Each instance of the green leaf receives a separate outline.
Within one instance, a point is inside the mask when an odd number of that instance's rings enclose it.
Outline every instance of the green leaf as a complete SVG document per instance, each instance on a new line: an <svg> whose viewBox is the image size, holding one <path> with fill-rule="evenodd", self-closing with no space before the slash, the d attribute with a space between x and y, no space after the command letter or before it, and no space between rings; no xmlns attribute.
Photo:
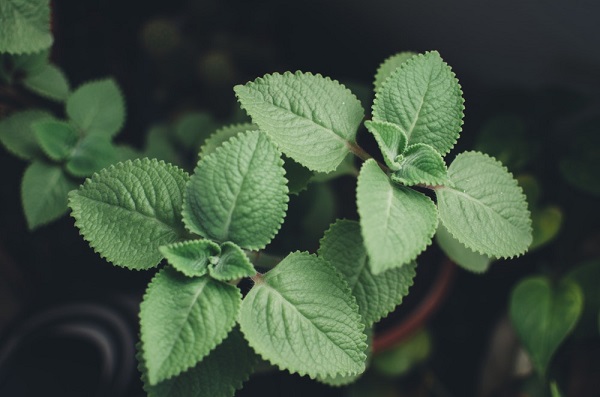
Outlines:
<svg viewBox="0 0 600 397"><path fill-rule="evenodd" d="M441 222L436 233L435 238L440 247L448 257L455 263L465 269L477 273L481 273L486 272L491 264L492 259L484 255L477 253L466 247L452 236Z"/></svg>
<svg viewBox="0 0 600 397"><path fill-rule="evenodd" d="M411 52L400 52L386 59L379 67L375 76L374 84L374 88L375 92L379 91L383 85L384 82L401 66L409 59L413 57L417 53Z"/></svg>
<svg viewBox="0 0 600 397"><path fill-rule="evenodd" d="M397 156L401 155L405 150L407 145L407 138L402 129L398 126L389 122L372 120L374 121L366 121L365 125L369 132L373 134L383 155L384 161L386 162L387 166L394 170L398 169L399 165L396 161Z"/></svg>
<svg viewBox="0 0 600 397"><path fill-rule="evenodd" d="M523 169L533 158L533 149L534 145L528 141L526 127L523 119L515 115L509 114L505 114L495 116L485 122L477 138L475 146L476 150L490 155L497 159L510 169L514 171Z"/></svg>
<svg viewBox="0 0 600 397"><path fill-rule="evenodd" d="M202 276L208 272L208 267L211 262L211 258L218 256L221 252L220 247L215 243L209 240L195 240L191 241L179 242L159 247L159 250L173 267L180 272L189 277L198 277Z"/></svg>
<svg viewBox="0 0 600 397"><path fill-rule="evenodd" d="M87 180L78 190L71 193L69 203L78 228L83 236L100 255L116 265L134 269L146 269L156 266L163 257L159 250L160 246L182 240L186 234L180 217L185 186L188 176L183 170L156 160L142 159L119 163L103 170Z"/></svg>
<svg viewBox="0 0 600 397"><path fill-rule="evenodd" d="M44 97L61 102L64 102L70 94L70 88L68 80L62 71L54 65L46 64L44 68L38 73L27 76L23 81L24 86L30 90Z"/></svg>
<svg viewBox="0 0 600 397"><path fill-rule="evenodd" d="M553 206L545 206L547 207L533 209L531 214L532 220L532 243L529 250L532 250L546 244L554 239L558 234L562 225L563 219L563 214L560 208Z"/></svg>
<svg viewBox="0 0 600 397"><path fill-rule="evenodd" d="M354 144L357 130L364 115L364 111L358 99L347 89L336 81L317 75L299 72L293 74L288 72L282 75L278 74L266 75L242 86L238 85L234 89L241 104L261 130L269 135L285 154L313 171L329 172L335 170L349 152L349 146Z"/></svg>
<svg viewBox="0 0 600 397"><path fill-rule="evenodd" d="M288 188L290 194L297 194L302 191L306 189L313 176L315 175L313 171L310 170L298 163L291 159L284 156L284 166L286 179L288 180Z"/></svg>
<svg viewBox="0 0 600 397"><path fill-rule="evenodd" d="M392 174L391 179L396 182L409 186L422 184L432 186L446 185L451 184L448 180L447 175L447 169L444 161L439 153L429 145L423 144L415 144L408 147L405 152L396 159L396 163L399 165L398 169Z"/></svg>
<svg viewBox="0 0 600 397"><path fill-rule="evenodd" d="M194 152L199 149L201 144L214 132L217 127L216 122L210 114L203 112L195 112L186 114L178 120L175 126L175 135L184 148L189 148L194 150Z"/></svg>
<svg viewBox="0 0 600 397"><path fill-rule="evenodd" d="M67 196L70 191L77 188L77 184L64 173L60 166L52 165L41 162L35 161L26 169L23 177L21 189L21 195L23 207L29 229L32 230L40 226L48 223L58 218L67 212Z"/></svg>
<svg viewBox="0 0 600 397"><path fill-rule="evenodd" d="M33 123L32 128L39 144L46 154L53 160L59 161L67 158L77 143L79 137L77 132L69 123L53 119L49 119Z"/></svg>
<svg viewBox="0 0 600 397"><path fill-rule="evenodd" d="M224 340L235 324L242 297L237 287L214 280L207 276L196 278L186 277L166 267L155 276L149 285L140 308L140 324L142 347L149 385L153 385L177 375L196 365Z"/></svg>
<svg viewBox="0 0 600 397"><path fill-rule="evenodd" d="M217 264L210 264L208 269L210 276L218 280L225 281L235 280L241 278L254 276L256 271L245 253L236 244L229 242L225 242L220 246L221 251Z"/></svg>
<svg viewBox="0 0 600 397"><path fill-rule="evenodd" d="M206 156L212 153L225 142L231 138L240 134L244 132L249 131L258 130L257 126L251 123L243 123L239 124L235 124L226 126L219 129L206 139L201 147L199 155L201 157Z"/></svg>
<svg viewBox="0 0 600 397"><path fill-rule="evenodd" d="M13 78L18 78L24 75L25 77L39 73L45 69L49 62L49 48L38 52L26 54L6 56L6 59L9 59L12 64L12 70ZM19 73L15 74L15 72L21 72Z"/></svg>
<svg viewBox="0 0 600 397"><path fill-rule="evenodd" d="M82 138L74 148L70 155L70 157L65 166L66 170L72 175L78 177L85 177L90 176L95 172L107 167L112 164L117 162L118 158L118 154L115 146L111 143L110 138L98 135L90 135Z"/></svg>
<svg viewBox="0 0 600 397"><path fill-rule="evenodd" d="M231 241L244 248L255 250L264 248L271 240L279 229L284 218L288 199L282 159L279 152L266 136L256 131L251 131L230 139L212 154L201 159L187 185L183 216L184 223L189 230L200 235L220 242Z"/></svg>
<svg viewBox="0 0 600 397"><path fill-rule="evenodd" d="M551 397L562 397L563 395L560 390L556 381L553 381L550 383Z"/></svg>
<svg viewBox="0 0 600 397"><path fill-rule="evenodd" d="M96 134L108 137L113 137L123 126L125 119L125 103L120 89L113 79L105 79L86 83L77 88L68 98L66 104L66 110L67 114L78 126L85 134L90 135Z"/></svg>
<svg viewBox="0 0 600 397"><path fill-rule="evenodd" d="M164 381L154 386L150 386L147 381L147 372L140 350L137 356L143 373L142 378L144 382L144 390L148 393L148 397L176 397L199 396L222 397L233 397L236 391L242 388L243 383L248 380L259 359L244 339L239 329L234 328L223 342L213 350L200 362L194 367L176 377Z"/></svg>
<svg viewBox="0 0 600 397"><path fill-rule="evenodd" d="M428 358L431 352L431 337L428 331L423 329L417 332L406 340L394 347L375 356L373 363L373 367L380 374L391 377L397 377L405 374Z"/></svg>
<svg viewBox="0 0 600 397"><path fill-rule="evenodd" d="M325 234L321 241L318 256L325 259L337 269L349 285L353 295L356 299L359 307L359 312L367 327L377 322L391 312L401 303L404 296L406 296L415 276L416 263L412 262L404 266L386 271L377 275L372 273L358 222L346 220L337 220Z"/></svg>
<svg viewBox="0 0 600 397"><path fill-rule="evenodd" d="M152 126L147 133L143 152L145 157L158 159L179 166L183 166L184 163L181 158L179 153L172 140L172 133L168 126L160 124Z"/></svg>
<svg viewBox="0 0 600 397"><path fill-rule="evenodd" d="M458 155L448 169L449 179L454 183L454 187L447 186L436 189L440 219L451 235L471 250L491 257L506 258L523 254L532 242L532 233L530 215L522 190L509 172L496 160L486 155L476 152L466 152Z"/></svg>
<svg viewBox="0 0 600 397"><path fill-rule="evenodd" d="M454 145L461 131L464 107L461 88L451 68L443 61L438 52L433 51L417 55L406 61L403 66L395 70L378 91L373 106L373 119L390 122L399 125L408 139L408 144L424 143L430 145L442 155L446 154Z"/></svg>
<svg viewBox="0 0 600 397"><path fill-rule="evenodd" d="M295 252L289 255L274 268L262 277L257 278L255 285L244 299L239 318L241 329L252 348L264 358L280 368L302 375L308 375L312 378L341 375L345 376L363 372L365 368L366 337L363 332L364 326L361 322L355 301L351 294L348 286L333 267L324 260L306 253Z"/></svg>
<svg viewBox="0 0 600 397"><path fill-rule="evenodd" d="M116 144L115 148L117 155L117 162L124 162L128 160L132 160L144 157L141 152L137 149L131 146L125 144L117 145Z"/></svg>
<svg viewBox="0 0 600 397"><path fill-rule="evenodd" d="M566 279L553 286L546 277L532 277L523 280L512 290L510 305L510 314L512 322L520 339L529 353L537 370L544 375L554 353L558 347L575 326L581 314L583 306L583 297L580 287L575 283Z"/></svg>
<svg viewBox="0 0 600 397"><path fill-rule="evenodd" d="M44 154L38 143L34 132L32 126L35 122L52 119L52 115L46 111L36 110L29 110L15 113L8 117L0 120L0 141L6 148L10 152L16 156L26 160L41 159L45 158Z"/></svg>
<svg viewBox="0 0 600 397"><path fill-rule="evenodd" d="M374 160L370 159L364 163L358 178L357 193L357 203L363 237L370 261L371 271L375 274L379 274L389 269L398 268L413 261L431 242L436 230L438 222L438 214L434 203L426 196L407 187L395 186L377 164Z"/></svg>
<svg viewBox="0 0 600 397"><path fill-rule="evenodd" d="M359 172L355 165L355 156L352 154L350 152L338 166L335 171L327 173L315 173L309 182L326 182L342 176L348 175L350 176L357 177Z"/></svg>
<svg viewBox="0 0 600 397"><path fill-rule="evenodd" d="M31 53L43 50L51 46L53 41L50 31L50 13L49 0L4 0L0 2L0 52L7 52L13 54Z"/></svg>
<svg viewBox="0 0 600 397"><path fill-rule="evenodd" d="M582 338L592 338L598 336L598 314L600 310L600 288L598 288L600 277L600 260L592 260L580 264L568 273L567 277L577 283L582 290L584 297L584 305L582 314L577 326L575 335Z"/></svg>

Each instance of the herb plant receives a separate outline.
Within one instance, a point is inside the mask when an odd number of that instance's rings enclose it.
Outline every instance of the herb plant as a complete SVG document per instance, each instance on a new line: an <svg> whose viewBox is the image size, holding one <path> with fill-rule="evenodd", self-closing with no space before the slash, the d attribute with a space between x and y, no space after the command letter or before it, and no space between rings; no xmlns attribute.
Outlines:
<svg viewBox="0 0 600 397"><path fill-rule="evenodd" d="M464 110L461 88L453 72L436 51L423 54L402 53L383 62L376 77L372 118L364 123L377 142L383 162L377 161L357 144L356 137L365 113L358 99L338 81L305 72L269 74L233 89L254 124L220 130L204 144L192 175L174 165L148 158L125 161L102 169L69 194L69 205L82 235L99 254L117 266L144 271L166 262L151 280L141 305L139 359L146 390L151 396L190 395L232 396L262 359L283 370L311 377L326 384L341 385L354 381L366 368L370 328L401 303L416 273L416 259L437 234L443 249L454 252L460 265L481 272L492 258L508 258L525 253L532 240L530 216L522 189L499 161L479 152L460 153L447 168L445 158L460 135ZM324 235L317 253L293 252L265 268L261 260L285 219L290 187L308 183L306 175L334 173L351 153L363 160L355 189L359 220L337 220ZM243 278L250 278L254 286L244 295L238 285Z"/></svg>

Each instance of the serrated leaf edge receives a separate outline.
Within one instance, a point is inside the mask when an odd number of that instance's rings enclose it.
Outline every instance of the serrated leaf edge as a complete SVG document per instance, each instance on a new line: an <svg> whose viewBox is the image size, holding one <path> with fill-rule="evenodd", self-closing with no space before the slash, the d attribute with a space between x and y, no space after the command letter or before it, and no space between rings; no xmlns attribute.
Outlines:
<svg viewBox="0 0 600 397"><path fill-rule="evenodd" d="M237 134L232 137L234 137L240 134L250 131L257 131L260 129L255 124L248 122L242 122L238 123L228 124L219 128L216 130L204 140L198 152L198 158L200 159L209 155L213 153L205 154L202 153L206 150L207 142L208 142L219 134L226 130L240 128L243 126L249 126L245 131L240 130ZM220 146L232 138L230 138L223 142L222 142Z"/></svg>
<svg viewBox="0 0 600 397"><path fill-rule="evenodd" d="M448 168L440 154L446 175L446 179L436 179L432 177L432 179L427 179L427 177L411 183L407 183L405 179L396 176L396 172L400 170L401 168L392 173L390 177L392 181L399 183L405 186L412 186L421 184L435 186L443 186L452 187L453 183L449 179L447 175ZM439 154L433 147L427 144L423 143L416 143L409 146L407 146L404 153L406 153L408 150L417 146L422 147L428 147L436 153ZM399 160L398 163L402 166L401 162ZM426 175L432 175L427 172Z"/></svg>
<svg viewBox="0 0 600 397"><path fill-rule="evenodd" d="M164 245L159 247L159 250L166 260L166 256L163 252L163 248L174 248L174 249L192 245L199 243L197 242L207 241L215 245L219 250L220 255L221 250L219 245L208 239L196 239L194 240L190 240L175 242L170 244ZM201 274L190 272L186 269L181 269L175 266L167 260L167 261L172 268L176 271L188 277L200 277L208 273L208 266L206 272Z"/></svg>
<svg viewBox="0 0 600 397"><path fill-rule="evenodd" d="M401 51L389 56L382 61L379 65L374 76L373 83L373 92L377 92L377 87L376 83L382 74L383 70L383 66L390 62L394 58L402 54L413 54L407 60L401 63L401 65L403 64L414 56L419 54L417 52L411 51ZM388 78L381 80L381 88L387 79Z"/></svg>

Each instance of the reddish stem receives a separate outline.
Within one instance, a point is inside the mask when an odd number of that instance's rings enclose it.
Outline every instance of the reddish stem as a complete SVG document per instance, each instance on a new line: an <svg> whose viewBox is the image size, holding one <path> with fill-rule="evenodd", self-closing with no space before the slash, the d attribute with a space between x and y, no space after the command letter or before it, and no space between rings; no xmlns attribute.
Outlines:
<svg viewBox="0 0 600 397"><path fill-rule="evenodd" d="M375 336L372 348L374 354L380 353L391 348L410 336L424 325L440 306L451 287L456 271L456 266L453 262L446 258L444 261L435 281L428 294L425 298L414 311L398 325Z"/></svg>

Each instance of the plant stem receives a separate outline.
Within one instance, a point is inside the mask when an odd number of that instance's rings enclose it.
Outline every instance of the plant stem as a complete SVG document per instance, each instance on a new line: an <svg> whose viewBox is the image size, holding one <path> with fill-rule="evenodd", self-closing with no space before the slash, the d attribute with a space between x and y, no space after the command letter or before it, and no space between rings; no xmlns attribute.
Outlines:
<svg viewBox="0 0 600 397"><path fill-rule="evenodd" d="M371 159L373 159L373 157L355 142L348 142L347 145L350 151L359 158L364 161ZM377 163L384 172L388 173L390 170L387 166L376 160L378 162Z"/></svg>

